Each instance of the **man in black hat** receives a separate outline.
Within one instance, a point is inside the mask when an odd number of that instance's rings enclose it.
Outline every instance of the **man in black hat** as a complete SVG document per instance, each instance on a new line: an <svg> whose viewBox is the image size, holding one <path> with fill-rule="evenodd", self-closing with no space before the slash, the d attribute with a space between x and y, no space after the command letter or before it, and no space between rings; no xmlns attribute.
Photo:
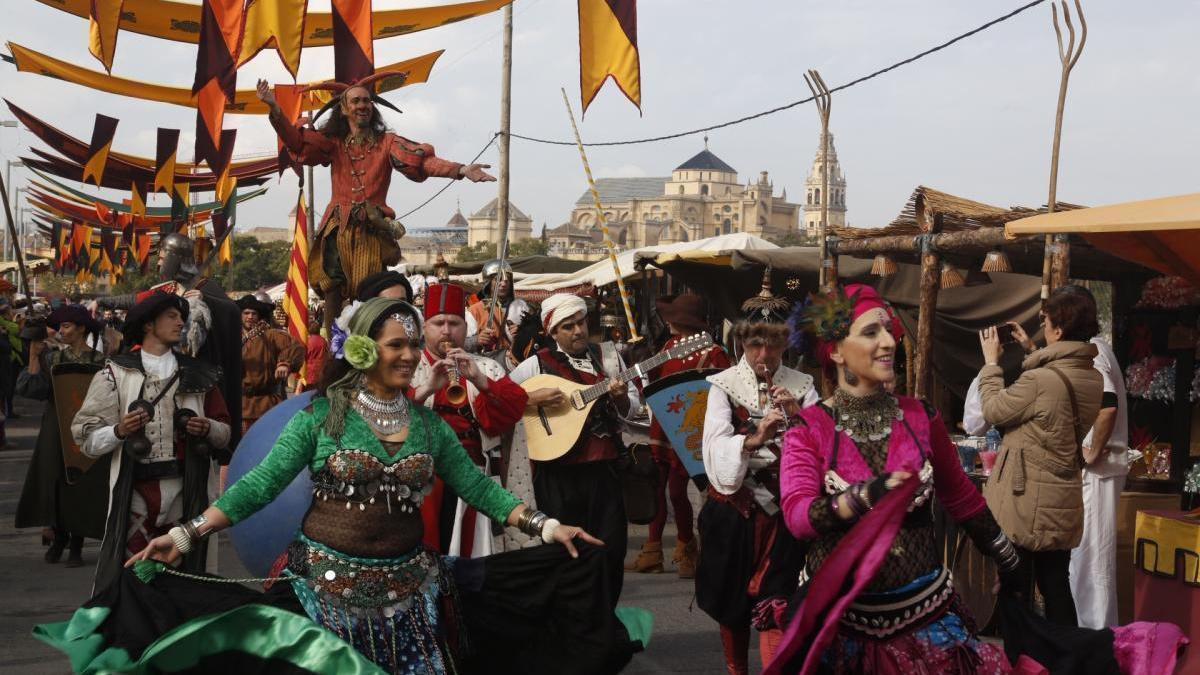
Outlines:
<svg viewBox="0 0 1200 675"><path fill-rule="evenodd" d="M163 281L149 289L182 295L188 302L190 310L182 351L219 368L223 375L220 386L231 415L232 433L230 448L236 448L241 436L241 401L242 381L241 348L236 335L240 324L240 311L221 286L210 277L203 277L195 255L195 241L180 233L169 233L159 240L157 269ZM141 293L96 297L93 309L129 310L136 303ZM106 341L105 349L108 354L116 350Z"/></svg>
<svg viewBox="0 0 1200 675"><path fill-rule="evenodd" d="M176 351L189 310L187 301L171 293L148 291L129 312L123 330L126 343L136 346L136 350L110 358L91 383L83 403L72 424L72 435L83 453L93 458L111 454L107 523L95 580L97 589L106 587L119 575L125 560L182 520L194 519L219 495L218 459L223 457L230 438L229 414L218 386L220 369ZM216 571L215 541L202 545L184 557L183 568L191 572Z"/></svg>
<svg viewBox="0 0 1200 675"><path fill-rule="evenodd" d="M273 327L268 323L275 306L253 295L245 295L236 302L242 313L242 362L243 368L241 417L244 432L272 407L285 399L287 380L290 374L298 372L303 365L305 356L305 346L287 332Z"/></svg>
<svg viewBox="0 0 1200 675"><path fill-rule="evenodd" d="M40 428L17 508L16 523L18 528L40 526L52 528L53 538L44 558L47 563L57 563L69 543L67 567L81 567L83 538L101 539L104 530L103 507L107 500L108 464L105 460L68 482L59 420L69 418L73 410L58 410L54 395L54 371L58 366L84 373L94 373L105 363L104 355L88 346L87 338L98 334L103 326L81 305L64 305L51 312L46 321L46 327L56 332L53 339L30 341L29 365L17 378L16 393L22 397L46 402Z"/></svg>

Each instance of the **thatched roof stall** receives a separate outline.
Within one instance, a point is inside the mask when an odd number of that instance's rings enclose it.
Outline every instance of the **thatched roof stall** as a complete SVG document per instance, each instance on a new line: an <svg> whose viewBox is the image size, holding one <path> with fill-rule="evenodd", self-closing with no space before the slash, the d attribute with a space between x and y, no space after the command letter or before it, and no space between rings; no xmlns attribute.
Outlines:
<svg viewBox="0 0 1200 675"><path fill-rule="evenodd" d="M943 285L943 264L976 270L989 251L1003 252L1006 263L998 266L1000 270L1037 274L1041 271L1044 247L1032 240L1006 244L1003 227L1006 223L1038 214L1044 210L1024 207L1003 208L966 199L920 185L910 196L898 217L885 228L870 230L839 228L836 233L839 238L829 247L833 253L863 257L890 256L893 263L897 259L918 261L921 269L920 295L911 394L924 398L929 392L933 343L934 318L938 293ZM1142 280L1154 274L1145 268L1094 248L1079 238L1070 240L1073 261L1071 270L1074 277L1117 281ZM1059 202L1057 210L1074 210L1082 207ZM1057 255L1056 260L1065 267L1066 255Z"/></svg>

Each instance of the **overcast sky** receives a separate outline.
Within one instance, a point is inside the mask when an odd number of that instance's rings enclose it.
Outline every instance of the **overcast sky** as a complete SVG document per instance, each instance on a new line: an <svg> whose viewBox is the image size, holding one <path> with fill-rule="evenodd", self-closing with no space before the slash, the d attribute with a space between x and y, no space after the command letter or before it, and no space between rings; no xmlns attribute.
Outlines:
<svg viewBox="0 0 1200 675"><path fill-rule="evenodd" d="M897 214L914 187L921 184L1000 206L1044 204L1059 71L1048 3L924 59L833 96L831 127L848 184L849 220L857 226L883 226ZM601 92L581 126L586 141L652 137L730 120L808 96L802 70L815 66L832 87L914 54L1014 9L1020 0L965 2L958 0L642 0L638 5L644 113L640 114L610 82ZM1152 3L1087 0L1088 42L1071 81L1065 119L1058 196L1063 201L1096 205L1200 190L1200 0L1158 0ZM467 162L498 128L502 14L497 13L450 26L375 42L376 64L382 65L445 48L429 82L387 95L405 114L384 113L390 125L403 135L434 144L440 156ZM570 128L558 88L565 86L579 114L576 3L568 0L516 0L512 131L535 136L570 139ZM182 128L181 160L191 159L195 110L101 93L0 65L0 93L74 136L89 140L96 111L120 118L114 149L153 158L156 126ZM797 202L818 141L819 124L809 104L711 133L710 149L738 170L742 182L764 169ZM576 149L512 141L512 202L534 218L535 230L564 222L586 184ZM0 38L94 69L102 68L87 52L87 22L29 0L8 0ZM122 32L113 74L156 83L191 86L196 46ZM659 143L588 150L595 176L663 176L704 146L698 135ZM496 195L496 185L463 182L405 221L410 228L442 225L460 200L468 215ZM284 226L297 189L290 174L238 213L239 226ZM265 117L228 115L225 125L238 127L237 156L274 151L274 135ZM401 214L436 192L441 180L417 184L395 175L389 202ZM274 52L265 51L239 72L239 88L250 88L258 76L282 82L289 78ZM305 50L299 81L325 79L333 73L332 48ZM28 132L0 128L0 151L7 160L37 141ZM317 207L324 208L329 175L317 168ZM374 0L376 9L444 3ZM328 0L311 0L310 9L328 10ZM480 160L496 163L495 146ZM150 204L166 205L160 194Z"/></svg>

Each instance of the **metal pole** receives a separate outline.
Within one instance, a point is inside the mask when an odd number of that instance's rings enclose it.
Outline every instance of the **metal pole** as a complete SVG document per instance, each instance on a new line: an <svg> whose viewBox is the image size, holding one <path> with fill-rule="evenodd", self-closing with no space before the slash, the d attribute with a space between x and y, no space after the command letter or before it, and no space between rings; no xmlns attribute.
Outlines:
<svg viewBox="0 0 1200 675"><path fill-rule="evenodd" d="M312 254L312 247L315 235L315 215L313 167L310 165L305 167L305 179L308 193L307 230L307 235L309 252L310 258Z"/></svg>
<svg viewBox="0 0 1200 675"><path fill-rule="evenodd" d="M17 236L15 229L6 182L0 182L0 198L4 203L4 209L7 221L7 230L10 236L14 241L13 247L15 258L18 264L18 272L21 285L23 291L27 297L31 297L31 293L23 254L18 243L16 242Z"/></svg>
<svg viewBox="0 0 1200 675"><path fill-rule="evenodd" d="M597 213L597 221L601 229L604 239L604 243L613 268L627 321L630 332L630 343L636 342L640 339L629 302L629 297L624 284L615 250L605 218L599 193L590 169L586 154L567 94L564 87L561 91L565 103L589 186Z"/></svg>

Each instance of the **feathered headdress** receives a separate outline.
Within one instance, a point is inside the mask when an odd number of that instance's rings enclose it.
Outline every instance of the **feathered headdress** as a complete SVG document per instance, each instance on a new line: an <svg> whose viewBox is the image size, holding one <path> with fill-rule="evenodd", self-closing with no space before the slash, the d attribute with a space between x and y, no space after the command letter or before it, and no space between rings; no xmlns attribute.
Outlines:
<svg viewBox="0 0 1200 675"><path fill-rule="evenodd" d="M806 346L806 336L825 343L836 343L848 335L853 320L854 298L848 297L840 286L836 286L830 293L814 294L810 293L806 301L797 305L788 320L789 325L792 329L791 346L795 349L803 351Z"/></svg>

